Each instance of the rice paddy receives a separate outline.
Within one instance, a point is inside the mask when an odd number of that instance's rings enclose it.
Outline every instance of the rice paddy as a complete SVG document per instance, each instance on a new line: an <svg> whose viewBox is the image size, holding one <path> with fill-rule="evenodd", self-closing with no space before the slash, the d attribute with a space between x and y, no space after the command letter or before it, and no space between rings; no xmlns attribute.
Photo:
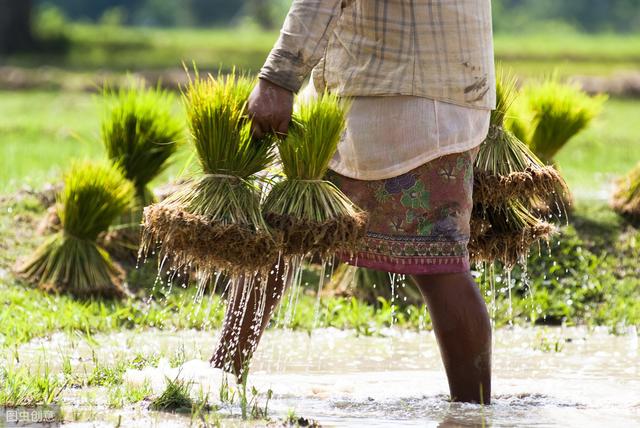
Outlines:
<svg viewBox="0 0 640 428"><path fill-rule="evenodd" d="M491 407L462 407L446 402L446 389L428 314L414 286L401 276L374 275L329 263L314 265L295 260L279 275L294 271L294 282L269 326L264 345L257 350L248 376L223 382L208 363L225 311L225 296L214 293L206 284L158 275L154 262L127 270L126 282L131 294L122 300L76 299L64 294L46 294L13 276L15 262L48 239L37 231L71 158L102 160L108 155L101 141L101 122L106 106L101 98L83 91L0 91L0 242L0 407L51 405L65 421L101 421L118 426L170 423L180 426L264 425L309 426L366 423L428 423L522 425L534 419L542 423L578 426L596 422L628 426L636 419L640 396L637 359L640 318L639 230L615 214L608 204L616 182L640 160L640 132L633 125L640 115L640 100L610 98L592 125L552 157L574 195L576 204L570 220L549 243L534 247L528 262L507 270L478 265L473 271L491 308L498 338L496 344L499 394ZM235 66L257 69L276 35L221 31L166 31L129 29L108 33L74 23L74 44L67 58L51 58L51 65L77 68L66 76L87 74L90 81L114 44L120 43L122 53L110 64L117 73L132 67L161 69L179 64L175 51L210 68ZM605 74L638 69L637 38L567 36L571 49L557 43L552 36L497 37L497 55L526 77L550 72L552 62L560 75ZM169 167L144 179L147 187L161 193L162 186L198 172L198 158L184 145L179 145ZM177 96L166 106L177 121L188 122ZM13 58L10 63L26 65L34 58ZM583 391L607 392L598 396ZM562 372L562 382L552 380Z"/></svg>

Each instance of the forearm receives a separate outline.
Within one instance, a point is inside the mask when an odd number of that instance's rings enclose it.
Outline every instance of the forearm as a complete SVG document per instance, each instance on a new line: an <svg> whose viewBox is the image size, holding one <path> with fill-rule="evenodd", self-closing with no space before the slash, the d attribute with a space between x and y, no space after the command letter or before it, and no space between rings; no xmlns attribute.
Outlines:
<svg viewBox="0 0 640 428"><path fill-rule="evenodd" d="M259 77L293 92L297 92L315 65L319 62L323 55L331 34L339 18L343 8L351 1L348 0L295 0L287 16L278 40L261 71Z"/></svg>

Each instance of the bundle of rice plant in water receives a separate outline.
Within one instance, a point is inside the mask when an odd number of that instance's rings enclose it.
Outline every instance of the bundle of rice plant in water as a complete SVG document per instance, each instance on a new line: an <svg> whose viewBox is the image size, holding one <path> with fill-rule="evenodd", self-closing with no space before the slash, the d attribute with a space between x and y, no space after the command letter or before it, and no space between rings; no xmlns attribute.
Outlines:
<svg viewBox="0 0 640 428"><path fill-rule="evenodd" d="M566 192L566 184L554 167L545 165L532 151L509 130L505 128L504 123L510 108L517 94L515 78L504 75L497 80L497 107L491 114L489 135L481 146L474 167L474 202L490 206L496 206L514 199L519 199L524 201L536 198L547 199L551 194Z"/></svg>
<svg viewBox="0 0 640 428"><path fill-rule="evenodd" d="M138 250L140 232L139 227L144 206L154 203L154 197L148 184L168 166L170 157L176 152L183 129L182 123L172 115L173 95L160 89L147 89L140 85L114 92L105 89L104 96L109 107L102 125L102 139L108 157L114 165L118 166L135 186L135 203L130 212L122 216L117 227L105 234L102 241L112 254L121 260L134 258Z"/></svg>
<svg viewBox="0 0 640 428"><path fill-rule="evenodd" d="M107 252L96 243L98 236L107 230L113 222L130 208L134 192L133 185L116 168L99 164L83 163L74 165L65 177L63 190L59 196L59 213L62 229L47 239L26 262L18 267L18 272L31 282L38 284L42 289L58 292L67 292L78 297L100 296L111 297L120 297L126 293L123 287L124 273L110 258Z"/></svg>
<svg viewBox="0 0 640 428"><path fill-rule="evenodd" d="M613 196L612 205L616 212L634 222L640 222L640 164L638 164L628 175L620 179L617 184L617 188Z"/></svg>
<svg viewBox="0 0 640 428"><path fill-rule="evenodd" d="M192 79L183 96L193 143L203 173L185 185L177 192L161 202L147 207L144 212L142 254L159 250L161 258L168 257L175 267L192 265L205 274L223 271L229 273L246 273L268 268L277 259L278 243L271 234L260 212L260 188L254 177L273 162L273 137L258 141L252 138L251 123L246 114L246 103L255 81L234 75L224 78Z"/></svg>
<svg viewBox="0 0 640 428"><path fill-rule="evenodd" d="M574 84L562 83L554 76L541 83L534 83L526 86L523 90L526 107L530 112L527 142L535 154L543 161L548 164L552 163L555 156L570 140L587 127L600 112L607 97L603 95L592 97L586 93Z"/></svg>
<svg viewBox="0 0 640 428"><path fill-rule="evenodd" d="M284 254L303 256L309 254L324 256L329 256L337 252L352 252L364 236L367 221L366 214L352 203L335 185L323 179L328 169L328 164L336 150L345 125L346 118L345 105L337 96L325 93L316 98L299 105L286 138L278 142L278 146L285 179L273 185L263 204L263 210L266 221L274 229L282 232L284 239Z"/></svg>

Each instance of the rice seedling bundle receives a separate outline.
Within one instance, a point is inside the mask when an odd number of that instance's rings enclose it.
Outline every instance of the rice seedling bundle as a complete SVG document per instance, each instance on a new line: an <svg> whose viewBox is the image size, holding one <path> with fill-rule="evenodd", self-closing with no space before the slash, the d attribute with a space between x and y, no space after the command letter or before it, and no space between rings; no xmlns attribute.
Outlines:
<svg viewBox="0 0 640 428"><path fill-rule="evenodd" d="M471 258L474 262L498 260L506 265L511 266L525 259L532 244L540 239L548 239L554 228L536 215L533 206L549 199L551 195L566 192L566 183L554 168L543 164L529 148L504 126L507 115L516 95L515 79L503 76L497 80L497 106L491 115L490 131L485 142L481 145L474 166L474 208L472 214L471 228L472 232L469 247Z"/></svg>
<svg viewBox="0 0 640 428"><path fill-rule="evenodd" d="M113 164L121 168L127 178L134 183L138 205L143 207L155 201L148 187L149 183L168 167L170 157L176 152L183 128L182 122L172 115L173 95L158 88L148 89L141 86L134 86L114 92L105 91L104 95L107 101L108 111L102 125L102 139L108 157Z"/></svg>
<svg viewBox="0 0 640 428"><path fill-rule="evenodd" d="M556 77L551 77L543 82L530 84L523 89L524 98L526 103L525 107L529 112L529 127L527 141L534 153L547 164L552 163L555 156L570 140L587 127L600 112L607 97L603 95L593 97L584 92L579 86L560 82Z"/></svg>
<svg viewBox="0 0 640 428"><path fill-rule="evenodd" d="M634 222L640 222L640 164L638 164L628 175L620 179L617 184L617 188L613 196L612 205L616 212Z"/></svg>
<svg viewBox="0 0 640 428"><path fill-rule="evenodd" d="M131 210L119 219L119 224L102 237L102 242L112 255L121 260L134 260L138 251L140 235L140 225L143 207L154 202L155 198L148 184L168 166L170 157L176 152L183 129L183 124L172 115L173 95L159 88L149 89L139 85L113 92L105 90L104 94L108 108L102 124L102 139L108 157L112 163L120 168L135 187L135 203Z"/></svg>
<svg viewBox="0 0 640 428"><path fill-rule="evenodd" d="M43 289L58 292L67 292L78 297L100 296L111 297L119 297L125 294L123 285L124 273L120 267L111 260L107 252L97 244L98 236L107 230L114 221L131 207L134 192L133 185L115 167L89 163L75 164L65 177L63 189L58 199L61 230L48 238L34 253L28 260L17 268L20 274Z"/></svg>
<svg viewBox="0 0 640 428"><path fill-rule="evenodd" d="M524 205L516 200L501 207L474 207L471 223L471 237L469 245L470 258L474 263L499 261L508 267L524 262L533 244L542 240L547 240L555 230L554 226L542 220L535 215Z"/></svg>
<svg viewBox="0 0 640 428"><path fill-rule="evenodd" d="M267 168L273 161L273 138L256 141L252 138L251 123L246 114L246 105L254 80L233 76L225 78L192 79L183 95L192 139L202 172L200 176L192 180L162 202L146 207L144 211L142 253L149 253L159 248L161 258L168 257L175 266L192 265L204 273L223 271L230 273L253 272L270 267L277 259L278 243L271 234L260 212L261 190L255 175Z"/></svg>
<svg viewBox="0 0 640 428"><path fill-rule="evenodd" d="M566 189L566 184L554 167L545 165L532 151L509 130L505 128L504 124L510 108L517 94L514 77L503 76L497 80L497 105L495 110L491 112L490 128L487 138L480 148L474 167L474 202L489 206L497 206L514 199L519 199L525 201L534 198L544 199L557 192L564 193Z"/></svg>
<svg viewBox="0 0 640 428"><path fill-rule="evenodd" d="M263 204L263 210L266 221L272 228L283 233L285 255L312 255L328 256L337 252L349 252L355 249L364 236L367 219L366 214L356 206L331 182L324 180L330 160L335 152L345 126L346 116L345 104L335 95L325 93L306 102L299 104L287 137L277 143L284 173L287 178L274 184Z"/></svg>

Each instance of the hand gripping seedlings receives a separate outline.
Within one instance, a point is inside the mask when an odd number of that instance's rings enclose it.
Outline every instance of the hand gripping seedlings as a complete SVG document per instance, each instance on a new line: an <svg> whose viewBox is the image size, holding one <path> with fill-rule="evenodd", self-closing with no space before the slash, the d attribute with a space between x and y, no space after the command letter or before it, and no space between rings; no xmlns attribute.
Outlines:
<svg viewBox="0 0 640 428"><path fill-rule="evenodd" d="M273 162L273 139L253 141L250 121L246 115L246 103L254 82L249 79L232 75L227 78L192 79L183 96L193 143L198 157L202 174L163 201L144 209L142 254L159 250L161 258L167 257L175 267L191 265L204 273L226 272L231 274L253 272L268 268L277 260L278 245L264 221L260 211L260 188L255 176Z"/></svg>
<svg viewBox="0 0 640 428"><path fill-rule="evenodd" d="M535 199L548 199L550 195L557 193L565 193L567 189L565 182L553 166L547 166L521 141L509 130L504 127L505 119L516 96L515 80L511 77L503 77L497 80L497 107L491 114L490 127L487 138L480 148L474 167L474 202L487 206L499 206L510 200L518 199L524 201Z"/></svg>
<svg viewBox="0 0 640 428"><path fill-rule="evenodd" d="M352 252L364 236L367 219L366 214L352 203L335 185L323 179L328 169L328 163L335 152L345 126L345 106L337 96L326 93L299 105L292 122L287 137L277 143L286 179L274 184L263 204L263 212L268 225L283 234L284 244L284 255L312 255L329 256L337 252Z"/></svg>
<svg viewBox="0 0 640 428"><path fill-rule="evenodd" d="M107 230L113 222L130 208L134 191L133 186L115 167L89 163L75 164L65 176L64 187L58 198L59 212L62 228L43 243L27 261L17 268L20 274L43 289L56 292L67 292L78 297L102 296L107 297L120 297L126 295L123 285L124 273L120 267L111 260L107 252L96 243L98 236Z"/></svg>

